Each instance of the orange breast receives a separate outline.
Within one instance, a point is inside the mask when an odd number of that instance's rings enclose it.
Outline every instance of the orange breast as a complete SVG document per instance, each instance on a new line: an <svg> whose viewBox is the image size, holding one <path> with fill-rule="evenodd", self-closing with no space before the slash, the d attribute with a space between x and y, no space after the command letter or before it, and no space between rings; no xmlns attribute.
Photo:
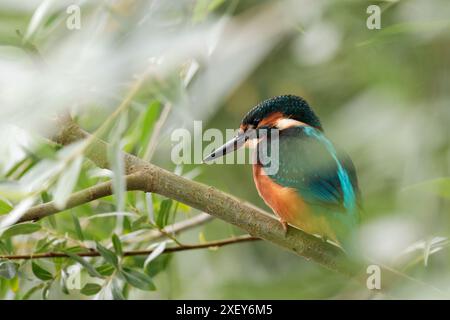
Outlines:
<svg viewBox="0 0 450 320"><path fill-rule="evenodd" d="M337 242L336 236L326 216L318 214L312 211L299 195L297 191L291 188L281 186L276 183L265 174L260 164L253 164L253 176L258 192L265 202L274 212L279 217L291 225L311 234L316 234L327 237Z"/></svg>
<svg viewBox="0 0 450 320"><path fill-rule="evenodd" d="M294 225L298 223L299 218L306 213L307 209L306 205L295 190L277 184L264 173L260 164L253 164L253 176L258 192L265 202L281 219Z"/></svg>

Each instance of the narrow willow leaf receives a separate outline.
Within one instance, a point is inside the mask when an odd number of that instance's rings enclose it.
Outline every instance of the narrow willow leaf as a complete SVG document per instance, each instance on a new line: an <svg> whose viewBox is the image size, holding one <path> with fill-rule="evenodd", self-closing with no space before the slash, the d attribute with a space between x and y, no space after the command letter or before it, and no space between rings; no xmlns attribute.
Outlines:
<svg viewBox="0 0 450 320"><path fill-rule="evenodd" d="M166 199L160 202L160 208L156 219L156 223L159 228L164 228L167 224L169 219L169 215L173 204L173 200L171 199Z"/></svg>
<svg viewBox="0 0 450 320"><path fill-rule="evenodd" d="M166 255L161 255L158 257L150 264L144 269L145 273L151 277L155 276L166 269L168 265L171 260L172 254L164 254Z"/></svg>
<svg viewBox="0 0 450 320"><path fill-rule="evenodd" d="M0 236L4 230L4 228L11 226L16 223L29 208L34 204L35 200L32 196L23 200L17 205L15 207L11 212L0 221Z"/></svg>
<svg viewBox="0 0 450 320"><path fill-rule="evenodd" d="M8 244L1 240L0 241L0 252L6 254L10 254L12 251L8 245Z"/></svg>
<svg viewBox="0 0 450 320"><path fill-rule="evenodd" d="M146 146L149 140L154 126L158 119L159 113L160 115L161 103L157 100L150 103L147 107L145 112L142 118L142 123L140 129L137 133L140 133L139 142L142 146Z"/></svg>
<svg viewBox="0 0 450 320"><path fill-rule="evenodd" d="M21 178L19 182L24 189L29 192L34 192L42 189L43 186L48 185L49 181L52 179L64 169L65 163L64 161L52 160L46 159L39 162L34 166L23 176Z"/></svg>
<svg viewBox="0 0 450 320"><path fill-rule="evenodd" d="M428 239L425 243L423 255L424 266L427 267L428 265L428 263L429 257L431 253L432 243L432 239Z"/></svg>
<svg viewBox="0 0 450 320"><path fill-rule="evenodd" d="M225 1L226 0L198 0L195 5L192 19L194 23L197 23L202 21L206 18L208 14L221 6Z"/></svg>
<svg viewBox="0 0 450 320"><path fill-rule="evenodd" d="M117 217L122 216L137 217L138 215L134 213L128 212L106 212L108 213L104 213L96 214L85 218L83 219L90 220L100 218Z"/></svg>
<svg viewBox="0 0 450 320"><path fill-rule="evenodd" d="M3 200L0 200L0 215L5 214L10 212L13 208L9 203Z"/></svg>
<svg viewBox="0 0 450 320"><path fill-rule="evenodd" d="M156 288L151 278L147 275L137 270L136 270L129 268L124 268L122 269L121 274L127 282L128 283L132 286L140 289L149 291L156 290Z"/></svg>
<svg viewBox="0 0 450 320"><path fill-rule="evenodd" d="M35 286L30 289L23 295L22 300L27 300L36 292L45 286L45 283L39 283L39 284Z"/></svg>
<svg viewBox="0 0 450 320"><path fill-rule="evenodd" d="M146 223L147 219L147 217L145 216L140 216L139 218L132 222L131 226L131 230L137 230L141 228L141 225ZM125 235L128 236L128 235L129 234ZM124 237L123 235L122 237Z"/></svg>
<svg viewBox="0 0 450 320"><path fill-rule="evenodd" d="M82 265L86 270L90 276L94 277L103 278L103 276L89 263L86 260L79 256L70 252L66 251L63 252L69 256L69 257Z"/></svg>
<svg viewBox="0 0 450 320"><path fill-rule="evenodd" d="M0 196L9 200L16 201L18 201L29 195L30 193L24 185L16 181L4 181L0 182Z"/></svg>
<svg viewBox="0 0 450 320"><path fill-rule="evenodd" d="M53 279L53 275L48 271L36 263L34 262L32 262L32 271L35 276L40 279L44 281L52 280Z"/></svg>
<svg viewBox="0 0 450 320"><path fill-rule="evenodd" d="M40 230L41 228L40 224L27 222L25 223L21 223L14 225L11 226L3 231L1 238L5 239L10 238L16 235L30 234Z"/></svg>
<svg viewBox="0 0 450 320"><path fill-rule="evenodd" d="M49 202L51 201L51 197L47 191L43 191L41 194L41 198L44 203Z"/></svg>
<svg viewBox="0 0 450 320"><path fill-rule="evenodd" d="M96 247L101 256L105 259L105 261L111 264L117 268L118 268L119 264L118 263L118 259L115 253L112 251L103 246L99 243L97 241L96 246Z"/></svg>
<svg viewBox="0 0 450 320"><path fill-rule="evenodd" d="M112 275L115 269L112 265L108 264L104 264L100 266L95 269L103 276L108 276Z"/></svg>
<svg viewBox="0 0 450 320"><path fill-rule="evenodd" d="M121 241L117 235L115 234L113 234L112 239L113 244L116 254L122 256L123 254L123 250Z"/></svg>
<svg viewBox="0 0 450 320"><path fill-rule="evenodd" d="M73 160L60 176L58 180L54 194L54 200L56 208L63 209L66 205L67 201L73 190L75 186L78 179L81 168L83 157L80 155Z"/></svg>
<svg viewBox="0 0 450 320"><path fill-rule="evenodd" d="M134 153L133 150L139 148L137 155L143 159L145 148L143 147L147 146L154 126L158 118L160 105L159 101L152 101L139 116L139 121L135 121L130 130L129 129L130 133L126 137L126 143L123 149L127 152Z"/></svg>
<svg viewBox="0 0 450 320"><path fill-rule="evenodd" d="M119 285L118 281L115 278L112 282L111 289L111 293L113 297L114 300L125 300L125 297L124 297Z"/></svg>
<svg viewBox="0 0 450 320"><path fill-rule="evenodd" d="M154 214L153 202L152 195L151 193L146 193L145 195L145 199L147 212L149 219L152 223L155 223Z"/></svg>
<svg viewBox="0 0 450 320"><path fill-rule="evenodd" d="M110 135L110 139L111 147L108 154L111 165L111 168L113 172L113 188L115 196L116 202L116 211L121 212L125 212L125 198L126 190L125 173L125 169L122 148L122 142L121 138L126 129L127 125L127 117L126 113L122 113L116 123L112 130ZM123 220L123 217L118 216L117 223L117 229L119 234L121 230L121 224Z"/></svg>
<svg viewBox="0 0 450 320"><path fill-rule="evenodd" d="M19 289L19 277L17 276L8 281L9 283L9 288L12 292L17 293Z"/></svg>
<svg viewBox="0 0 450 320"><path fill-rule="evenodd" d="M13 279L17 272L17 264L10 261L0 261L0 277L10 280L9 279Z"/></svg>
<svg viewBox="0 0 450 320"><path fill-rule="evenodd" d="M47 238L43 238L36 244L36 248L35 252L37 253L46 252L50 246L58 240L57 238L53 238L49 239Z"/></svg>
<svg viewBox="0 0 450 320"><path fill-rule="evenodd" d="M162 241L164 242L159 243L153 251L153 252L149 254L144 263L144 270L148 265L148 264L158 257L159 255L163 253L166 247L166 241Z"/></svg>
<svg viewBox="0 0 450 320"><path fill-rule="evenodd" d="M92 283L88 283L80 290L81 294L89 296L97 294L102 288L103 287L98 284Z"/></svg>
<svg viewBox="0 0 450 320"><path fill-rule="evenodd" d="M37 30L43 23L45 19L54 0L44 0L38 7L34 12L24 37L24 41L28 41L35 34Z"/></svg>
<svg viewBox="0 0 450 320"><path fill-rule="evenodd" d="M441 197L446 198L450 198L450 178L446 177L441 177L443 178L439 178L418 183L404 188L404 191L409 191L428 192L433 193Z"/></svg>
<svg viewBox="0 0 450 320"><path fill-rule="evenodd" d="M48 282L50 283L47 283L44 287L42 291L42 296L43 300L47 300L49 297L50 292L50 288L52 284L52 282Z"/></svg>
<svg viewBox="0 0 450 320"><path fill-rule="evenodd" d="M197 23L203 21L206 17L208 13L208 9L209 1L207 0L201 0L197 1L195 6L194 8L193 15L192 19L194 23Z"/></svg>
<svg viewBox="0 0 450 320"><path fill-rule="evenodd" d="M62 270L60 279L59 283L61 290L64 293L62 294L69 295L70 293L70 292L67 286L67 283L68 277L65 271L63 270Z"/></svg>
<svg viewBox="0 0 450 320"><path fill-rule="evenodd" d="M79 240L83 241L85 240L78 217L72 212L72 219L77 237Z"/></svg>
<svg viewBox="0 0 450 320"><path fill-rule="evenodd" d="M50 224L53 229L56 229L57 227L56 219L55 215L51 215L47 217L47 220Z"/></svg>
<svg viewBox="0 0 450 320"><path fill-rule="evenodd" d="M72 246L70 247L66 247L65 246L64 251L69 252L75 254L79 254L86 251L87 250L83 247L79 246Z"/></svg>

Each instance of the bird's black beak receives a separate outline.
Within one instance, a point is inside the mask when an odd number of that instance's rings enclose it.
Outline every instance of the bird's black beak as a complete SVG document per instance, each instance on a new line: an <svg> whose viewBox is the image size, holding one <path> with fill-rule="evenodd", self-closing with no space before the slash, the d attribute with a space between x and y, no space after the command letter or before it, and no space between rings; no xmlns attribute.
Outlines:
<svg viewBox="0 0 450 320"><path fill-rule="evenodd" d="M230 140L220 147L215 150L209 155L205 157L203 161L206 162L212 161L225 155L231 152L233 152L242 147L248 139L249 135L245 132L240 131L235 137Z"/></svg>

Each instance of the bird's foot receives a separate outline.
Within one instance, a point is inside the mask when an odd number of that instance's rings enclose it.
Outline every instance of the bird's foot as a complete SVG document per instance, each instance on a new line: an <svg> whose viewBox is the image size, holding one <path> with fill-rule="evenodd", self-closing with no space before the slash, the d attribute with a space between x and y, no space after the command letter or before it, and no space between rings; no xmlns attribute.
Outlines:
<svg viewBox="0 0 450 320"><path fill-rule="evenodd" d="M328 242L328 237L326 236L321 236L322 241L326 243Z"/></svg>
<svg viewBox="0 0 450 320"><path fill-rule="evenodd" d="M288 224L285 220L281 219L279 219L280 222L282 226L284 233L285 237L288 231Z"/></svg>

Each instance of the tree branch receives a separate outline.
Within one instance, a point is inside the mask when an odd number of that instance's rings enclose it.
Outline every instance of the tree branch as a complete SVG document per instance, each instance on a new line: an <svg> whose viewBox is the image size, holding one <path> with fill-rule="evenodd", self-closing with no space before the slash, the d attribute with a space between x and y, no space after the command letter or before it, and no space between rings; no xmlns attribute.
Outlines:
<svg viewBox="0 0 450 320"><path fill-rule="evenodd" d="M208 248L215 248L233 244L261 240L261 239L255 237L249 236L240 236L223 240L215 241L192 245L184 245L170 248L166 248L162 253L168 253L175 252ZM71 257L65 253L55 252L48 252L46 253L29 254L15 255L0 255L0 260L4 259L13 260L21 260L52 258ZM130 256L147 255L151 254L154 250L142 250L126 251L122 254L125 256ZM77 255L81 257L98 257L102 255L97 251L87 251L89 252L78 253Z"/></svg>
<svg viewBox="0 0 450 320"><path fill-rule="evenodd" d="M197 182L186 179L147 162L131 154L124 153L125 172L133 177L133 186L137 189L147 192L153 192L181 202L199 210L210 214L236 226L246 231L253 236L264 239L291 251L309 260L313 260L321 265L349 276L354 276L361 267L349 262L345 254L338 248L300 230L291 227L286 234L277 219L261 210L214 188ZM102 140L91 136L71 120L65 119L58 123L59 127L58 132L52 139L59 144L66 145L82 139L91 138L91 143L84 155L101 168L109 168L107 157L108 144Z"/></svg>
<svg viewBox="0 0 450 320"><path fill-rule="evenodd" d="M70 196L64 208L58 208L53 201L37 205L31 208L20 218L18 222L35 221L68 209L102 198L113 194L112 181L108 181L75 193ZM140 177L134 173L125 177L127 191L132 191L141 190L142 182Z"/></svg>
<svg viewBox="0 0 450 320"><path fill-rule="evenodd" d="M154 192L183 203L230 223L246 231L254 238L260 238L266 240L330 269L353 278L365 284L367 275L363 266L374 263L356 262L350 259L338 248L315 237L295 228L289 227L286 234L277 219L252 205L209 186L186 179L149 163L131 154L123 153L128 186L128 190L140 190L146 192ZM55 142L66 145L82 139L89 138L91 142L85 153L86 157L102 168L108 168L107 153L108 145L105 141L91 136L70 120L61 122L59 133L52 138ZM400 280L405 280L415 284L421 289L431 289L442 294L438 289L409 277L395 270L381 265L382 269L384 282L389 283ZM36 217L36 212L52 214L56 213L53 203L37 206L26 213L26 217L31 217L33 212ZM111 187L108 182L88 189L100 189L94 198L100 198L102 193L106 195L111 194ZM81 199L88 199L81 191L70 198L68 205L75 206L79 203L84 203ZM170 248L167 252L196 249L185 245L183 249L178 247ZM128 251L128 255L146 254L150 251ZM61 255L61 253L49 253L49 257ZM204 244L197 248L208 247ZM92 253L86 253L87 257Z"/></svg>
<svg viewBox="0 0 450 320"><path fill-rule="evenodd" d="M120 236L121 241L126 241L131 239L135 242L151 241L155 241L166 237L167 234L171 234L174 235L184 231L206 223L215 218L207 213L201 213L189 219L184 220L165 227L162 231L158 230L148 230L144 229L133 232Z"/></svg>

